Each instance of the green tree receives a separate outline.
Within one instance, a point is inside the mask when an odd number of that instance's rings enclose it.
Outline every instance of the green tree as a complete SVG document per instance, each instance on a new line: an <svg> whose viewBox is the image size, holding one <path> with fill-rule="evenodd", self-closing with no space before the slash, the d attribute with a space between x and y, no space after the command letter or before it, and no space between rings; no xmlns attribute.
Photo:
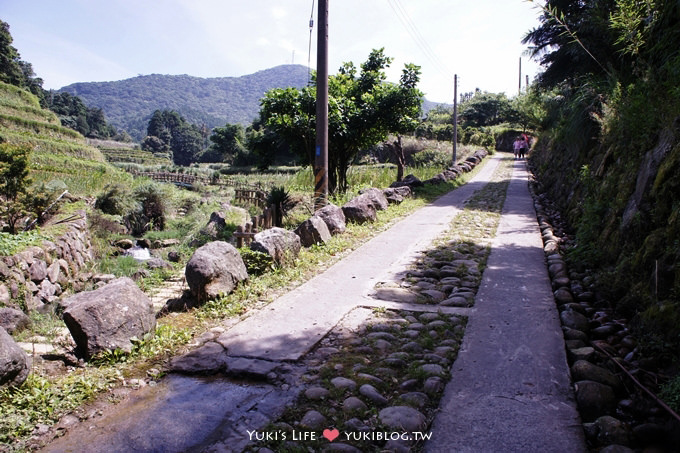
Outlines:
<svg viewBox="0 0 680 453"><path fill-rule="evenodd" d="M20 56L18 50L11 45L13 41L9 29L9 24L0 19L0 80L4 82L17 86L23 86L24 80L24 74L20 63Z"/></svg>
<svg viewBox="0 0 680 453"><path fill-rule="evenodd" d="M148 150L152 152L171 152L175 165L187 166L195 162L203 147L203 136L200 129L196 126L187 122L177 112L168 110L156 110L151 117L147 129L147 136L142 142L142 149Z"/></svg>
<svg viewBox="0 0 680 453"><path fill-rule="evenodd" d="M25 205L28 189L31 182L29 178L29 159L31 148L26 145L19 146L6 143L0 144L0 197L3 201L0 205L0 214L6 223L10 233L15 234L17 224L27 213Z"/></svg>
<svg viewBox="0 0 680 453"><path fill-rule="evenodd" d="M246 140L245 130L243 126L239 124L227 124L223 127L213 129L210 139L212 143L212 149L223 157L223 161L232 164L237 161L249 152L245 144Z"/></svg>
<svg viewBox="0 0 680 453"><path fill-rule="evenodd" d="M507 122L511 122L516 119L516 113L512 106L511 102L504 93L499 93L477 92L470 100L460 106L460 110L459 117L464 127L473 127L477 128L491 126Z"/></svg>
<svg viewBox="0 0 680 453"><path fill-rule="evenodd" d="M385 140L390 131L399 131L408 121L400 122L402 117L411 117L415 105L420 109L422 94L415 87L419 77L419 67L412 65L407 65L398 89L385 82L385 70L391 62L391 58L385 56L383 48L371 52L367 60L362 65L359 72L352 62L344 64L336 75L329 77L329 122L329 190L342 192L348 189L347 170L359 151ZM315 86L300 89L288 88L268 91L261 102L261 119L266 125L274 130L312 166L314 162L315 126Z"/></svg>
<svg viewBox="0 0 680 453"><path fill-rule="evenodd" d="M31 64L21 60L19 52L11 45L13 41L11 36L9 24L0 19L0 81L2 81L26 89L37 96L44 106L44 91L42 88L43 80L36 77Z"/></svg>

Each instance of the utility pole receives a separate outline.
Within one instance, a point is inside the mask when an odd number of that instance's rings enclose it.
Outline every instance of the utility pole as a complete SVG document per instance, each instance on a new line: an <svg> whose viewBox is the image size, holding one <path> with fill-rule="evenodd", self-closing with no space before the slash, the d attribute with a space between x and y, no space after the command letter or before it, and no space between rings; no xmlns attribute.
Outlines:
<svg viewBox="0 0 680 453"><path fill-rule="evenodd" d="M453 147L452 162L452 166L456 166L457 156L457 73L454 76L454 93L453 116Z"/></svg>
<svg viewBox="0 0 680 453"><path fill-rule="evenodd" d="M315 210L327 205L328 199L328 4L328 0L319 0L318 5L317 64L316 120L316 140L314 173L315 179L315 189L314 198Z"/></svg>
<svg viewBox="0 0 680 453"><path fill-rule="evenodd" d="M522 70L521 65L522 67L521 60L521 56L519 59L519 79L518 94L521 94L522 74Z"/></svg>

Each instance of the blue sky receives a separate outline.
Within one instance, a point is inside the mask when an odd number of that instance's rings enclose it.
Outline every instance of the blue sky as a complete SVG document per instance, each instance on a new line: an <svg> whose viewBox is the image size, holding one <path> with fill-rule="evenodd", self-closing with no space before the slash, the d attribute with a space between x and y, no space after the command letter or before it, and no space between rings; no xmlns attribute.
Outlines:
<svg viewBox="0 0 680 453"><path fill-rule="evenodd" d="M44 79L44 88L55 89L76 82L120 80L146 74L186 74L199 77L228 77L248 74L282 64L293 63L307 65L309 52L309 20L312 15L312 0L0 0L0 19L9 23L14 45L24 60L32 63L36 74ZM384 47L386 55L394 58L387 79L397 83L404 63L414 63L422 67L420 88L429 100L451 103L453 95L453 73L459 76L459 93L479 89L514 96L518 91L519 61L525 48L520 42L524 34L538 25L539 12L532 3L524 0L329 0L329 73L334 74L343 62L352 61L357 66L365 60L372 49ZM537 64L522 56L522 71L532 79L540 69ZM311 67L316 67L316 11L313 12L315 26L311 48Z"/></svg>

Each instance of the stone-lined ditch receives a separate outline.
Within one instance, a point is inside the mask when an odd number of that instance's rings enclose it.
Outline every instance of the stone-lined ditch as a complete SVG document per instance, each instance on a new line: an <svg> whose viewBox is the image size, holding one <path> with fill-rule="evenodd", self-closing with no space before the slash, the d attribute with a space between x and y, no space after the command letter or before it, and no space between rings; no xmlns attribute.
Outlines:
<svg viewBox="0 0 680 453"><path fill-rule="evenodd" d="M636 341L631 332L629 320L616 315L609 302L600 295L591 271L578 272L569 268L563 256L574 243L559 212L545 194L540 193L540 185L532 181L530 187L544 244L544 250L565 339L565 345L577 402L587 442L592 451L625 453L638 451L651 452L680 452L680 422L667 412L632 380L654 389L658 384L654 361L640 356ZM622 371L622 367L628 369L632 378Z"/></svg>

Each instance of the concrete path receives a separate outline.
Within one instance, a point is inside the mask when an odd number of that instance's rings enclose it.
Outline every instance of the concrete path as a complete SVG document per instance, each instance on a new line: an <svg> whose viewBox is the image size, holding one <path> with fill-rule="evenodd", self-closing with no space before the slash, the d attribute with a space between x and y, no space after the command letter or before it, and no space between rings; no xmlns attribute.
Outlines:
<svg viewBox="0 0 680 453"><path fill-rule="evenodd" d="M230 356L249 357L277 361L284 360L297 360L305 354L353 308L363 305L375 305L375 301L367 296L377 283L394 280L394 276L404 271L414 260L418 251L427 248L434 239L448 229L450 222L463 208L464 202L489 181L499 161L497 156L485 160L483 168L466 184L402 220L374 238L324 272L269 304L263 309L237 324L217 339L226 348Z"/></svg>
<svg viewBox="0 0 680 453"><path fill-rule="evenodd" d="M532 199L528 190L528 176L524 161L516 161L500 222L474 306L471 310L461 350L452 368L452 376L440 404L440 410L433 423L431 440L425 445L425 452L558 452L562 453L587 451L572 391L560 323L544 259L543 248Z"/></svg>

